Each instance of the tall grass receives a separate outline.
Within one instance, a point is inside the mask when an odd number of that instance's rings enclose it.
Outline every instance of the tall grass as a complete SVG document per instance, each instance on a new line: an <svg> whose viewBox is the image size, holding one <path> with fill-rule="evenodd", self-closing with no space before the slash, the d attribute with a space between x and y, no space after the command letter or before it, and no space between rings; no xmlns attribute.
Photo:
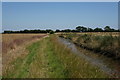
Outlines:
<svg viewBox="0 0 120 80"><path fill-rule="evenodd" d="M55 35L54 37L51 37L51 41L53 44L54 49L56 53L55 55L56 55L61 62L62 62L65 69L64 75L65 73L67 76L67 78L103 78L108 77L106 74L99 70L100 69L96 67L91 65L91 64L87 62L87 61L71 52L72 51L65 46L59 42L57 40L57 36L55 39Z"/></svg>
<svg viewBox="0 0 120 80"><path fill-rule="evenodd" d="M5 54L9 51L17 48L17 46L18 46L32 40L38 38L40 38L46 35L44 34L2 34L2 53Z"/></svg>
<svg viewBox="0 0 120 80"><path fill-rule="evenodd" d="M29 67L33 60L36 53L38 52L39 48L38 48L40 45L40 43L36 42L37 43L33 43L30 47L29 45L27 48L29 52L30 53L26 56L23 56L19 57L15 60L12 62L11 63L9 67L8 65L8 68L4 74L3 73L3 77L14 78L18 77L16 78L22 78L26 77L29 72Z"/></svg>
<svg viewBox="0 0 120 80"><path fill-rule="evenodd" d="M109 57L113 57L115 59L120 59L120 36L116 36L111 34L110 32L108 36L108 34L106 35L100 35L99 33L99 36L96 32L96 36L94 33L94 35L90 34L77 34L71 37L70 35L73 35L71 34L63 35L64 37L69 39L69 36L73 42L79 45L83 48L94 51L95 52L100 53Z"/></svg>
<svg viewBox="0 0 120 80"><path fill-rule="evenodd" d="M28 55L22 57L22 56L16 59L15 61L11 62L10 66L6 73L2 76L9 78L43 78L103 78L110 77L103 72L101 71L97 67L93 66L87 62L87 61L80 57L75 54L72 53L70 49L69 49L64 45L62 44L58 41L56 36L51 35L51 36L40 41L36 42L31 45L30 45L26 48L29 52Z"/></svg>
<svg viewBox="0 0 120 80"><path fill-rule="evenodd" d="M13 68L13 65L9 63L12 61L16 60L17 59L22 60L20 59L19 58L19 57L23 57L27 55L28 53L26 49L25 50L26 45L32 44L30 43L38 40L36 39L39 39L47 35L43 34L2 34L3 38L2 39L2 73L5 74L9 72L10 71L6 72L6 69L10 68L10 70L12 66Z"/></svg>

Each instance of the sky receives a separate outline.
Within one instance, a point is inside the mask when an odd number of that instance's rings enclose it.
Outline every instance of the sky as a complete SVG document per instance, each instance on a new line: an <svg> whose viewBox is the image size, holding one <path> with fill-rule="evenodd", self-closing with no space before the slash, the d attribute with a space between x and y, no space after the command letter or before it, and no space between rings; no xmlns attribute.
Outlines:
<svg viewBox="0 0 120 80"><path fill-rule="evenodd" d="M118 3L116 2L3 2L2 5L2 31L7 30L15 30L34 29L54 29L52 30L61 29L75 29L75 27L79 26L83 26L87 27L94 28L98 27L103 28L106 26L111 26L111 28L119 29L118 28Z"/></svg>
<svg viewBox="0 0 120 80"><path fill-rule="evenodd" d="M0 34L2 32L2 2L0 2ZM0 36L1 36L2 35L0 35Z"/></svg>
<svg viewBox="0 0 120 80"><path fill-rule="evenodd" d="M4 2L118 2L120 0L1 0Z"/></svg>
<svg viewBox="0 0 120 80"><path fill-rule="evenodd" d="M118 4L118 29L120 29L120 1Z"/></svg>

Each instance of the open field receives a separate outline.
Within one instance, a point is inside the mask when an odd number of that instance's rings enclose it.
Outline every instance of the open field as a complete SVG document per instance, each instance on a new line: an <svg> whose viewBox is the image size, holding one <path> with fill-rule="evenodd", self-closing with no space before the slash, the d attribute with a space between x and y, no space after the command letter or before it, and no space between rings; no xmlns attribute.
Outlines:
<svg viewBox="0 0 120 80"><path fill-rule="evenodd" d="M15 47L18 46L28 41L32 40L36 38L39 38L46 35L44 34L2 34L2 45L3 43L2 49L3 53L7 53L8 49L9 50L17 48Z"/></svg>
<svg viewBox="0 0 120 80"><path fill-rule="evenodd" d="M3 64L2 69L3 67L2 71L3 73L6 69L8 65L9 67L9 62L10 62L19 57L19 56L23 56L27 54L27 51L25 50L25 46L31 43L32 42L33 42L47 35L45 34L2 34L2 66Z"/></svg>
<svg viewBox="0 0 120 80"><path fill-rule="evenodd" d="M0 41L0 53L1 51L0 58L0 79L3 78L3 80L25 79L32 79L43 80L44 78L53 80L56 79L68 80L75 79L80 79L85 78L89 80L94 78L101 79L120 79L120 26L118 16L120 9L120 2L111 2L107 1L103 2L91 2L87 1L83 2L77 1L58 1L52 2L44 0L42 2L34 1L36 0L30 1L26 0L25 2L16 0L12 1L8 0L3 0L1 6L2 13Z"/></svg>
<svg viewBox="0 0 120 80"><path fill-rule="evenodd" d="M90 34L86 33L88 34L83 33L81 34L69 33L65 34L61 33L63 34L53 34L49 35L43 34L3 34L3 42L2 40L3 45L1 46L5 47L3 49L2 55L3 53L3 70L2 74L3 78L106 78L115 77L117 76L113 74L111 75L107 73L108 72L102 70L101 67L102 64L99 65L99 62L97 66L92 64L92 61L96 60L97 62L97 59L93 59L90 57L89 56L92 56L92 52L86 51L82 51L87 49L84 46L84 50L83 48L79 49L76 51L77 48L71 48L74 46L69 46L71 43L68 42L66 46L64 43L64 40L60 40L58 36L60 36L72 41L74 43L79 44L79 43L85 46L94 48L98 48L99 47L101 49L99 45L101 43L98 41L104 42L104 44L102 47L104 47L105 50L110 50L117 51L119 47L117 41L119 36L111 36L106 39L106 35L104 36L98 36L98 33L96 34L97 36ZM116 47L109 49L108 49L109 43L110 40L113 47L113 45ZM86 56L82 55L82 53L85 53ZM108 41L108 43L107 43L103 41ZM114 58L116 59L120 58L118 57ZM104 46L105 44L106 47L105 48ZM87 52L88 56L86 55ZM106 70L108 69L106 68L105 68ZM6 50L8 51L3 51ZM83 56L78 56L81 55Z"/></svg>
<svg viewBox="0 0 120 80"><path fill-rule="evenodd" d="M105 72L100 71L98 67L93 66L87 62L87 61L82 58L81 58L74 54L62 44L58 42L57 37L53 36L49 36L51 37L48 37L39 41L35 42L32 44L27 46L26 49L28 52L29 53L25 56L20 57L13 61L9 64L9 68L7 69L5 73L3 73L3 77L14 78L100 78L111 77L104 73Z"/></svg>

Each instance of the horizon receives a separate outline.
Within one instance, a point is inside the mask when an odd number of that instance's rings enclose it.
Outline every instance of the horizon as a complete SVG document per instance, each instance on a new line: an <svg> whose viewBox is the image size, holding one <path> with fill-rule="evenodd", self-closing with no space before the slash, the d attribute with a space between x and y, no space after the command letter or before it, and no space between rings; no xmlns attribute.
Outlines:
<svg viewBox="0 0 120 80"><path fill-rule="evenodd" d="M54 30L52 31L61 30L66 30L70 28L62 29L53 29L55 30L51 29L41 29L37 28L39 29L27 29L15 30L5 30L2 32L7 31L18 31L31 30ZM112 26L109 26L110 28L116 30L120 30L118 27L118 29L112 28L110 27ZM79 27L77 26L73 29L69 29L72 30L76 30L76 27ZM83 27L84 27L88 29L89 28L91 27L80 26ZM96 27L94 28L90 28L92 29L95 30L93 29L99 28L101 27ZM103 31L106 26L103 28L101 28Z"/></svg>
<svg viewBox="0 0 120 80"><path fill-rule="evenodd" d="M110 26L111 28L118 29L118 2L3 2L2 4L3 22L2 28L2 32L5 30L20 30L29 29L27 30L38 29L43 30L50 29L54 30L58 29L62 30L63 29L75 29L75 27L79 26L83 26L93 28L93 29L97 27L102 28L102 29L106 26Z"/></svg>

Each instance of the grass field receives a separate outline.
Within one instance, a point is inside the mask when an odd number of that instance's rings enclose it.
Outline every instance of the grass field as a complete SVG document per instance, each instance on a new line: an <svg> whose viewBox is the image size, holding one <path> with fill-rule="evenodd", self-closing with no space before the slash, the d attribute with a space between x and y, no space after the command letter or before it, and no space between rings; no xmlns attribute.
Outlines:
<svg viewBox="0 0 120 80"><path fill-rule="evenodd" d="M78 56L74 54L62 44L57 41L57 37L55 36L51 36L50 34L50 37L48 37L33 43L30 45L26 46L26 50L28 51L28 54L24 56L19 57L10 63L9 66L3 74L3 77L6 78L102 78L111 77L109 76L103 72L99 70L99 68L90 64L85 60L83 58L79 57Z"/></svg>
<svg viewBox="0 0 120 80"><path fill-rule="evenodd" d="M3 34L2 43L3 43L2 48L3 46L3 53L2 51L3 57L3 67L2 74L3 78L106 78L115 77L107 74L98 67L94 65L93 65L85 59L84 58L77 55L72 52L71 49L67 48L65 45L58 41L58 35L65 38L69 39L75 43L81 43L85 46L90 46L94 48L95 47L96 48L100 46L92 45L90 44L94 44L100 44L100 42L98 43L98 41L101 41L101 44L105 40L109 42L110 40L111 42L111 36L106 39L106 37L109 34L103 36L100 36L100 33L99 35L94 33L94 35L86 33L88 34L83 33L81 34L69 33L65 34L61 33L63 34L53 34L49 35L43 34ZM118 44L116 40L120 36L115 36L115 32L113 37L112 35L112 40L115 44L114 43L116 49L115 49L116 51L119 47L119 46L116 47L117 43ZM107 44L106 46L110 46L109 45L108 43L105 42L104 45ZM103 41L102 42L101 39L101 37L102 37ZM107 49L107 48L108 47L104 48ZM104 39L103 38L104 37L105 37ZM86 40L86 44L85 42Z"/></svg>
<svg viewBox="0 0 120 80"><path fill-rule="evenodd" d="M9 61L10 62L17 58L21 56L23 56L27 55L28 52L27 51L25 48L26 48L26 45L30 44L38 39L40 39L42 37L46 36L46 34L2 34L2 66L3 64L2 69L3 67L2 71L4 74L4 72L9 65Z"/></svg>
<svg viewBox="0 0 120 80"><path fill-rule="evenodd" d="M2 45L3 43L2 49L3 53L7 53L7 51L11 49L15 49L16 47L17 46L18 46L28 41L32 40L36 38L39 38L46 35L47 34L2 34Z"/></svg>

